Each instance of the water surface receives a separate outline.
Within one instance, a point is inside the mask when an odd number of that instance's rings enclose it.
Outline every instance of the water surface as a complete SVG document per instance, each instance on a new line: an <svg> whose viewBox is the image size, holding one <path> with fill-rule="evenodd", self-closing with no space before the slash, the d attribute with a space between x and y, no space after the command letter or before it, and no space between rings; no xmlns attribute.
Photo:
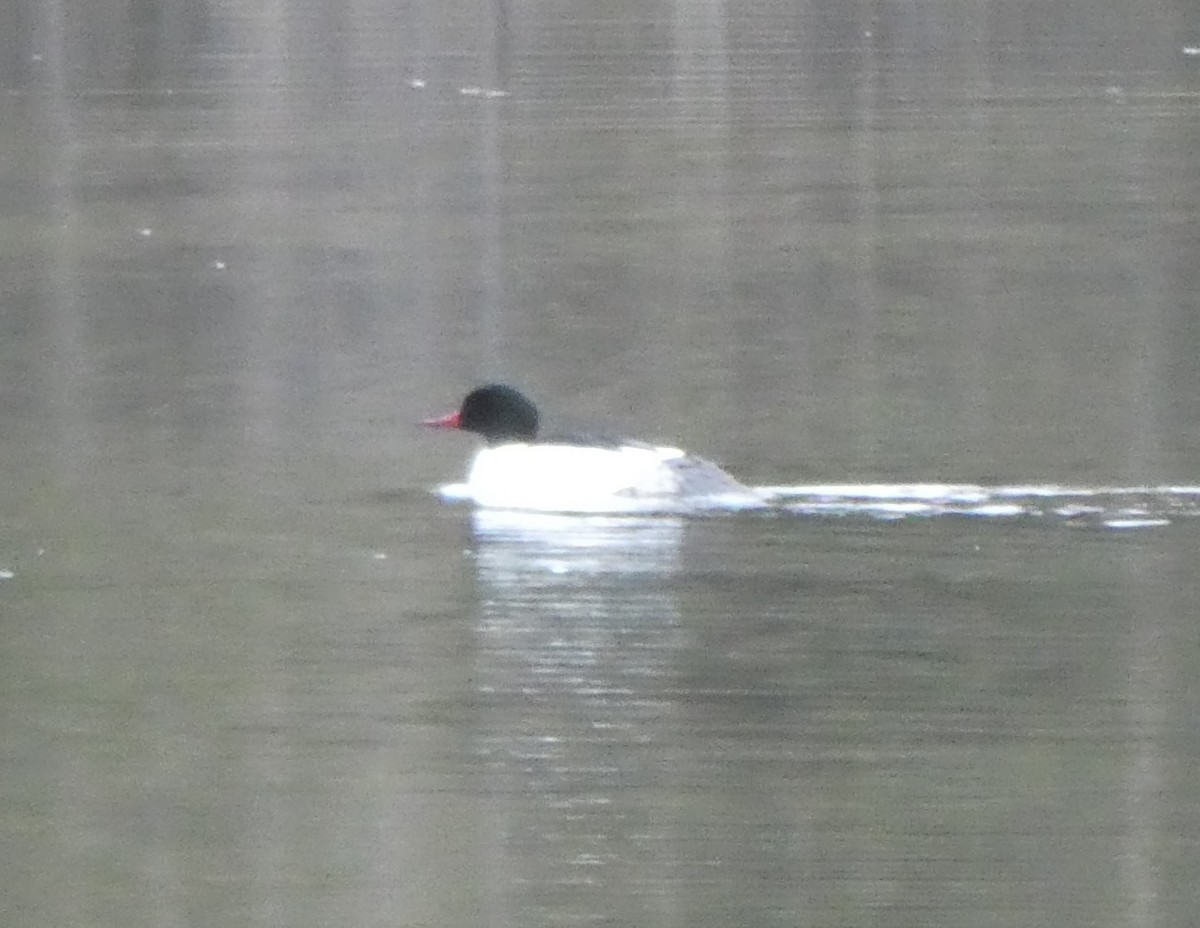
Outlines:
<svg viewBox="0 0 1200 928"><path fill-rule="evenodd" d="M0 921L5 925L715 925L1174 926L1192 922L1200 815L1195 691L1200 391L1198 93L1200 21L1180 4L841 3L431 4L20 2L0 10L0 654ZM496 378L524 387L548 410L704 452L753 485L786 488L779 511L695 519L528 518L445 505L434 489L461 476L471 444L412 426Z"/></svg>

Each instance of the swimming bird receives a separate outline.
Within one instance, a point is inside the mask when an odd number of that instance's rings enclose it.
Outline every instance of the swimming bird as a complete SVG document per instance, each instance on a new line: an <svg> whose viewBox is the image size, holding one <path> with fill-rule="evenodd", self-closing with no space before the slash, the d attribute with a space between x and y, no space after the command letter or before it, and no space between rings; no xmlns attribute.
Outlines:
<svg viewBox="0 0 1200 928"><path fill-rule="evenodd" d="M741 483L712 462L679 449L592 431L544 431L536 405L518 390L502 384L488 384L468 392L457 411L422 421L425 426L474 432L487 443L475 455L460 493L480 507L571 513L643 513L755 508L766 505L763 495Z"/></svg>

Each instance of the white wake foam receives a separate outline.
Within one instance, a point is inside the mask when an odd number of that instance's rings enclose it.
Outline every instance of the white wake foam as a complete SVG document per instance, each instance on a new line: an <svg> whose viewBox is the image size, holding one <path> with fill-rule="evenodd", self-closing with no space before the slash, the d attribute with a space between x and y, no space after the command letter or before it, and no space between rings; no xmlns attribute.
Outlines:
<svg viewBox="0 0 1200 928"><path fill-rule="evenodd" d="M1200 486L1176 485L1148 486L1077 486L1054 484L1022 484L989 486L973 484L931 483L875 484L827 484L754 487L753 491L766 503L761 511L809 516L842 517L859 516L886 520L956 516L995 519L1040 518L1120 529L1152 528L1171 524L1174 520L1200 516ZM740 499L723 506L720 496L704 499L703 504L667 511L674 515L742 511L747 508ZM471 495L465 484L451 484L439 488L439 495L449 501L470 501ZM647 501L642 514L664 513L661 502ZM620 512L632 515L639 510L627 504Z"/></svg>
<svg viewBox="0 0 1200 928"><path fill-rule="evenodd" d="M1167 525L1175 518L1200 516L1200 486L1129 486L1117 487L1032 484L989 486L970 484L913 483L909 484L835 484L759 487L778 509L799 514L842 516L860 515L886 519L956 515L989 518L1046 518L1100 524L1113 529L1146 528Z"/></svg>

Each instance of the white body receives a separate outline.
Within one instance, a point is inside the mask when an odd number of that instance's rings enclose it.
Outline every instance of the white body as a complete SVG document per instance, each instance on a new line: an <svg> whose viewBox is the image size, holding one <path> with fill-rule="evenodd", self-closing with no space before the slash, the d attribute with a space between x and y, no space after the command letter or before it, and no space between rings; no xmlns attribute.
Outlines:
<svg viewBox="0 0 1200 928"><path fill-rule="evenodd" d="M464 485L447 489L446 495L469 499L483 507L559 513L644 513L746 508L764 505L762 497L707 461L687 455L679 448L634 444L610 448L562 444L513 443L480 449L473 462Z"/></svg>

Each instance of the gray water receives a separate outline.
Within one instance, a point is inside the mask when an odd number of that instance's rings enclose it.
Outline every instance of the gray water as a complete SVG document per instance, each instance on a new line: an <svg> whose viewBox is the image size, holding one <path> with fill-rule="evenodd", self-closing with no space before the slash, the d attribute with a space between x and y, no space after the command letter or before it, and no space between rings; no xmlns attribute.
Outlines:
<svg viewBox="0 0 1200 928"><path fill-rule="evenodd" d="M1200 17L1189 3L639 4L18 2L0 8L0 916L4 926L87 925L1189 926L1200 906L1197 572L1200 465ZM784 511L687 520L518 518L446 504L432 490L462 475L471 442L413 426L493 378L517 382L548 409L703 451L752 484L819 489ZM1044 491L1005 510L950 504L880 507L818 488L931 484Z"/></svg>

